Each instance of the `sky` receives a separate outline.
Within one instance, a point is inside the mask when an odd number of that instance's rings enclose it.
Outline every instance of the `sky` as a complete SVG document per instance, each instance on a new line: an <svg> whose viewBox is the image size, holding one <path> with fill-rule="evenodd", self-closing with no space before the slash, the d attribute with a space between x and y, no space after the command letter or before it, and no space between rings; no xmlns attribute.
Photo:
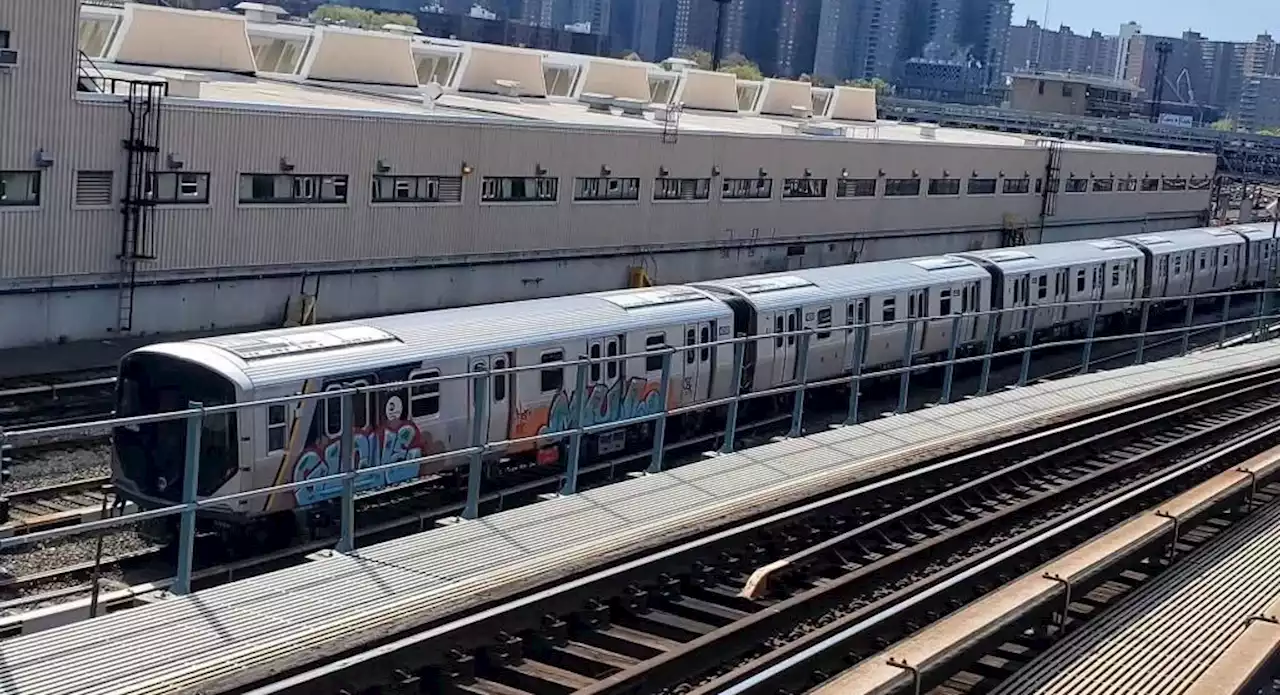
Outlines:
<svg viewBox="0 0 1280 695"><path fill-rule="evenodd" d="M1280 39L1280 12L1276 11L1280 0L1014 0L1013 24L1020 25L1029 17L1043 24L1047 4L1049 9L1047 28L1056 29L1061 23L1070 26L1075 33L1087 35L1094 28L1106 34L1114 34L1122 22L1137 21L1146 34L1178 36L1187 29L1198 31L1211 40L1251 41L1257 34L1269 31Z"/></svg>

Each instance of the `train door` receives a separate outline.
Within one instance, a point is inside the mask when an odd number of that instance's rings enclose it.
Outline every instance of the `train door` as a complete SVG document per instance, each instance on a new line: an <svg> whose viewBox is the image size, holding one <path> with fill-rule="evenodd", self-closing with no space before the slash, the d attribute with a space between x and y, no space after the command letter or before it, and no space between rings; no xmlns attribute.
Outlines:
<svg viewBox="0 0 1280 695"><path fill-rule="evenodd" d="M774 353L774 384L780 384L795 380L797 371L798 343L800 338L792 332L801 330L802 324L802 309L789 309L776 312L774 318L774 324L776 336L773 343ZM793 333L787 336L782 333Z"/></svg>
<svg viewBox="0 0 1280 695"><path fill-rule="evenodd" d="M1005 281L1007 288L1006 306L1009 310L1002 315L1002 325L1009 327L1009 332L1016 332L1024 330L1027 326L1027 313L1025 309L1029 304L1029 275L1006 275Z"/></svg>
<svg viewBox="0 0 1280 695"><path fill-rule="evenodd" d="M1170 263L1168 254L1166 254L1160 256L1157 263L1155 272L1157 276L1153 279L1152 286L1152 296L1167 296L1168 292Z"/></svg>
<svg viewBox="0 0 1280 695"><path fill-rule="evenodd" d="M510 419L510 404L512 400L512 385L516 380L512 378L512 374L495 374L490 378L486 388L487 410L487 418L482 422L480 430L481 440L486 442L506 440ZM505 352L489 355L475 356L470 361L472 373L483 373L491 369L495 371L510 368L511 364L510 354ZM468 399L473 415L476 411L478 386L481 380L473 379L468 389L469 395ZM563 387L564 368L557 370L560 375L558 388ZM541 380L545 382L549 379L544 372ZM563 354L553 361L563 361Z"/></svg>
<svg viewBox="0 0 1280 695"><path fill-rule="evenodd" d="M685 328L685 345L691 347L682 354L683 374L682 401L699 401L708 400L711 387L713 362L712 357L713 349L705 346L713 342L712 322L706 321L693 324L687 324Z"/></svg>
<svg viewBox="0 0 1280 695"><path fill-rule="evenodd" d="M1050 312L1049 323L1055 326L1065 323L1068 297L1069 270L1064 268L1055 271L1054 275L1053 294L1051 302L1054 306Z"/></svg>
<svg viewBox="0 0 1280 695"><path fill-rule="evenodd" d="M928 330L928 321L913 321L917 319L929 318L929 289L921 289L908 292L908 319L912 319L914 324L912 331L912 343L911 350L913 354L921 352L923 348Z"/></svg>
<svg viewBox="0 0 1280 695"><path fill-rule="evenodd" d="M859 350L855 341L859 339L859 334L867 333L867 311L868 299L860 298L852 301L846 308L846 325L851 326L864 326L863 331L847 330L844 334L845 343L843 365L845 371L852 371L854 364L854 359L858 354ZM869 344L869 339L863 345ZM863 358L865 362L865 354Z"/></svg>

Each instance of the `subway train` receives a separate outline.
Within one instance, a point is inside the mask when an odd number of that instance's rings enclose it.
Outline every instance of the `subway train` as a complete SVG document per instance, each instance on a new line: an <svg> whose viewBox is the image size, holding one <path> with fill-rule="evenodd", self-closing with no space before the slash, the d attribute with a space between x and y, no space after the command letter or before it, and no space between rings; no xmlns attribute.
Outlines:
<svg viewBox="0 0 1280 695"><path fill-rule="evenodd" d="M961 354L984 350L990 324L998 342L1022 341L1027 333L1081 334L1096 301L1100 326L1133 319L1139 299L1186 296L1261 285L1266 278L1275 244L1269 225L1193 229L844 265L692 283L450 309L151 345L131 352L120 362L115 415L125 417L184 409L190 401L210 406L521 366L548 367L492 376L480 394L464 379L431 381L359 396L351 415L353 452L360 469L468 447L476 435L490 442L527 438L525 443L496 445L484 457L487 478L563 465L566 444L537 437L570 428L582 397L585 425L598 425L730 396L734 389L734 348L716 343L736 335L755 337L743 347L742 392L760 392L806 379L817 382L852 373L856 353L849 325L870 324L860 356L865 373L903 362L909 321L913 364L944 358L954 340ZM342 423L341 397L318 397L209 416L202 423L196 493L209 498L338 473ZM114 428L113 481L120 495L147 509L174 504L182 498L186 423L176 421ZM331 508L342 486L324 482L287 492L208 506L207 518L220 527L273 519L315 519L314 509ZM466 475L456 459L398 466L357 477L358 492L392 488L413 480L458 480ZM605 460L652 446L652 425L648 423L604 430L583 439L582 460ZM723 410L671 418L668 441L724 427ZM584 355L593 358L577 394L577 368L557 364ZM666 346L694 348L671 355L665 404L661 378ZM786 408L785 397L750 400L753 408ZM787 333L812 328L805 359L798 353L807 342ZM1049 306L1053 308L985 314L989 311Z"/></svg>

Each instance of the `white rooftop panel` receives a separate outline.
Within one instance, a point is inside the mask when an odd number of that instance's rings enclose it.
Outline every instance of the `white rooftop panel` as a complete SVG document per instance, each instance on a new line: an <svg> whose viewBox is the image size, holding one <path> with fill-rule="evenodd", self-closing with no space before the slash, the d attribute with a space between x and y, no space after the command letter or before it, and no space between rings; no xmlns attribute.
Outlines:
<svg viewBox="0 0 1280 695"><path fill-rule="evenodd" d="M811 281L795 276L772 276L751 279L735 286L740 290L748 294L752 294L789 289L815 286Z"/></svg>
<svg viewBox="0 0 1280 695"><path fill-rule="evenodd" d="M394 85L416 87L419 81L409 37L385 32L377 32L331 27L316 28L315 38L302 72L305 78L347 82Z"/></svg>
<svg viewBox="0 0 1280 695"><path fill-rule="evenodd" d="M243 15L188 11L130 3L124 7L124 17L117 37L106 59L114 62L158 66L215 70L236 73L254 73L257 69Z"/></svg>
<svg viewBox="0 0 1280 695"><path fill-rule="evenodd" d="M925 258L909 261L912 264L929 271L940 270L959 267L970 266L968 262L958 258L938 257L933 258Z"/></svg>
<svg viewBox="0 0 1280 695"><path fill-rule="evenodd" d="M655 288L651 290L641 290L613 295L602 295L601 298L625 309L629 309L693 301L706 300L706 296L696 290L680 287L671 287L667 288Z"/></svg>
<svg viewBox="0 0 1280 695"><path fill-rule="evenodd" d="M1093 246L1099 249L1106 250L1126 250L1132 248L1131 246L1117 239L1101 239L1088 242Z"/></svg>
<svg viewBox="0 0 1280 695"><path fill-rule="evenodd" d="M399 341L394 335L373 327L372 326L342 326L329 329L275 336L269 335L258 336L250 335L212 339L208 341L246 361L348 347Z"/></svg>
<svg viewBox="0 0 1280 695"><path fill-rule="evenodd" d="M1034 255L1028 252L1013 250L997 250L986 254L987 258L998 263L1022 260L1030 260L1034 258Z"/></svg>

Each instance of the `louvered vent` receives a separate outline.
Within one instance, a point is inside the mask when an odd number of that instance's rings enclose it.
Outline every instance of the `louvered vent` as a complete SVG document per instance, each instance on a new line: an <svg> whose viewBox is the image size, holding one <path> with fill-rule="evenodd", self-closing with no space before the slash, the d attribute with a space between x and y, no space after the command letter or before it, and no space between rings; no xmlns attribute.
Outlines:
<svg viewBox="0 0 1280 695"><path fill-rule="evenodd" d="M456 203L461 201L462 197L462 177L440 177L439 182L439 202L446 203Z"/></svg>
<svg viewBox="0 0 1280 695"><path fill-rule="evenodd" d="M113 171L79 171L76 178L75 199L76 205L82 207L108 207L112 206Z"/></svg>

